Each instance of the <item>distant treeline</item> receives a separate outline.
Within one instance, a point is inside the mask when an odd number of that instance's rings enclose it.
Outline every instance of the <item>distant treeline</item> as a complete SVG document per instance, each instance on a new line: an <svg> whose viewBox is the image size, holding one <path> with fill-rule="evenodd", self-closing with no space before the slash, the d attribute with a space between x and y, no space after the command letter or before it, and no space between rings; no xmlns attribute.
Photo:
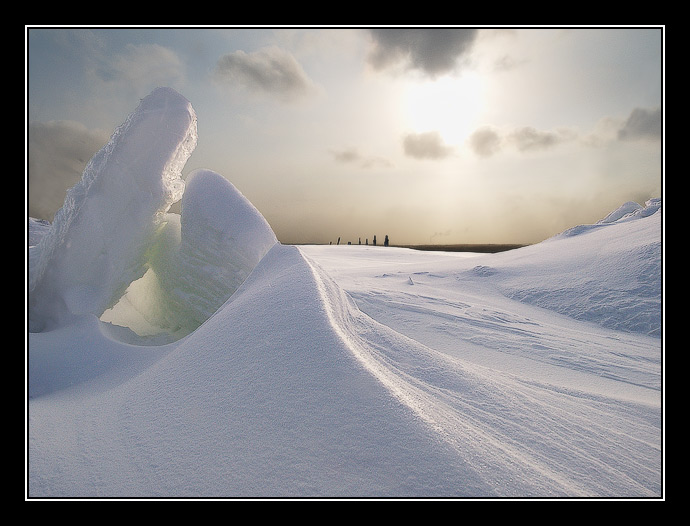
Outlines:
<svg viewBox="0 0 690 526"><path fill-rule="evenodd" d="M390 245L401 248L406 248L425 251L438 251L461 252L495 253L521 248L529 245L519 244L452 244L440 245L430 244L428 245Z"/></svg>
<svg viewBox="0 0 690 526"><path fill-rule="evenodd" d="M384 246L388 247L389 245L389 239L388 235L385 235ZM377 236L375 235L374 234L372 242L373 246L377 246ZM341 243L341 237L338 237L336 244L336 245L340 245ZM369 245L369 239L365 237L365 245ZM361 237L360 237L357 244L362 245L362 241ZM350 245L355 244L350 241L349 241L345 244ZM333 245L333 241L328 244Z"/></svg>
<svg viewBox="0 0 690 526"><path fill-rule="evenodd" d="M386 238L383 246L412 249L423 251L469 252L482 253L496 253L521 248L530 244L438 244L416 245L405 245L389 244ZM359 239L357 243L346 242L345 245L372 245L367 238L363 244ZM340 238L334 243L330 241L329 245L341 245ZM375 236L373 242L376 247ZM295 243L298 245L303 243Z"/></svg>

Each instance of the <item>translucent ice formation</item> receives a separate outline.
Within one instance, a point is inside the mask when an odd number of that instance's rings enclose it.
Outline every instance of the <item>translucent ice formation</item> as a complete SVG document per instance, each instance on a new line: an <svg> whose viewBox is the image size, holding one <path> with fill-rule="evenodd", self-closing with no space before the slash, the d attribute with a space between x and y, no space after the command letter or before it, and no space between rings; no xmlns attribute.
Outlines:
<svg viewBox="0 0 690 526"><path fill-rule="evenodd" d="M202 323L235 291L276 240L274 233L263 217L234 186L217 173L205 170L195 172L188 177L187 192L180 173L197 143L196 115L190 103L171 88L158 88L151 93L115 132L107 145L90 160L79 183L69 190L64 204L51 225L30 221L31 239L36 243L29 251L29 327L32 332L48 330L70 323L76 317L89 314L129 327L147 325L149 331L189 332ZM169 213L170 206L182 198L182 216Z"/></svg>
<svg viewBox="0 0 690 526"><path fill-rule="evenodd" d="M104 315L103 320L130 327L141 335L150 335L162 331L179 336L191 332L212 315L239 287L277 240L269 224L250 202L225 178L211 170L197 170L188 176L182 203L182 215L166 214L166 223L149 253L150 271L140 280L132 284L119 304Z"/></svg>
<svg viewBox="0 0 690 526"><path fill-rule="evenodd" d="M228 181L217 173L207 170L197 170L187 177L187 187L182 202L181 225L181 239L176 258L162 258L152 261L152 268L160 277L163 287L169 292L170 300L179 306L184 318L197 325L212 315L244 281L261 259L276 242L276 238L270 226L252 204Z"/></svg>
<svg viewBox="0 0 690 526"><path fill-rule="evenodd" d="M63 207L56 215L52 225L31 254L29 280L29 330L42 330L61 325L73 316L90 313L99 315L116 302L130 283L143 275L146 269L146 248L160 225L161 219L175 201L179 200L184 190L181 171L197 143L196 115L189 102L172 89L160 88L153 91L115 132L108 143L90 160L79 183L69 190Z"/></svg>

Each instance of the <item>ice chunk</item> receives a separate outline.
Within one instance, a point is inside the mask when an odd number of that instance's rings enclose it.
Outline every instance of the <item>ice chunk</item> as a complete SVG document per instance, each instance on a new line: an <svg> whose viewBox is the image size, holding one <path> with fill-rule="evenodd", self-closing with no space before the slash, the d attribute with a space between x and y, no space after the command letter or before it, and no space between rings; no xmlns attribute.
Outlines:
<svg viewBox="0 0 690 526"><path fill-rule="evenodd" d="M197 170L188 176L181 206L181 215L169 214L154 246L150 251L150 271L140 280L132 284L120 304L103 316L104 321L128 326L141 335L149 335L165 331L178 337L194 330L218 310L240 286L263 257L277 241L273 230L253 204L226 179L217 173L209 170Z"/></svg>
<svg viewBox="0 0 690 526"><path fill-rule="evenodd" d="M147 251L155 234L162 226L166 213L174 202L180 199L185 189L180 172L197 144L196 115L189 101L170 88L158 88L140 102L139 106L115 132L108 143L89 162L79 183L68 191L65 202L50 227L30 254L29 285L29 326L31 331L44 330L63 324L75 315L88 314L100 315L117 301L131 282L141 277L147 269Z"/></svg>
<svg viewBox="0 0 690 526"><path fill-rule="evenodd" d="M248 199L237 190L227 179L210 170L197 170L188 176L186 189L181 205L181 232L179 248L175 257L171 257L164 251L159 251L159 257L152 260L151 265L168 297L168 304L177 305L177 317L194 328L210 317L239 287L267 252L277 241L274 232L264 218Z"/></svg>

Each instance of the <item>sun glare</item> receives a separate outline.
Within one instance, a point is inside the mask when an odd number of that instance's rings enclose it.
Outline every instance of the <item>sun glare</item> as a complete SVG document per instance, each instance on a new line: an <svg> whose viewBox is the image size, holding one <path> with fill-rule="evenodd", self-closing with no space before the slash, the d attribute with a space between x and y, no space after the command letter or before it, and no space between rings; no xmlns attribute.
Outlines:
<svg viewBox="0 0 690 526"><path fill-rule="evenodd" d="M464 142L468 136L478 125L477 121L483 105L483 88L480 75L472 73L465 73L459 77L446 76L436 80L427 80L411 84L406 91L405 101L407 120L407 125L416 133L435 131L439 133L447 145L456 146Z"/></svg>

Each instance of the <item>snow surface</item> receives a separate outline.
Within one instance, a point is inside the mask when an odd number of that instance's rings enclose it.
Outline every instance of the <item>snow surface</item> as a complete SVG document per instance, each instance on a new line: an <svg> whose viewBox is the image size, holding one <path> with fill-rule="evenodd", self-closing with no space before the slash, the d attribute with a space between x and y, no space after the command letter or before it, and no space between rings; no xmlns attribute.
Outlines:
<svg viewBox="0 0 690 526"><path fill-rule="evenodd" d="M167 212L169 205L146 191L136 197L135 185L112 166L161 158L162 151L148 146L159 138L157 122L175 121L184 101L169 89L150 94L155 111L134 143L122 128L113 137L131 146L112 154L100 171L91 164L83 177L109 178L107 193L71 192L64 207L77 226L57 216L53 225L29 219L29 277L34 279L29 298L35 322L28 333L27 490L28 498L80 497L333 497L547 497L658 498L663 495L661 256L661 201L624 205L599 223L573 229L539 244L498 254L428 252L373 246L287 246L279 243L257 210L217 174L205 170L188 177L180 216ZM68 236L78 254L99 253L84 264L72 259L63 242ZM188 133L169 143L169 154L190 143ZM136 210L128 219L114 217L125 201ZM112 297L129 278L131 284L121 300ZM156 161L162 185L171 172ZM77 219L86 208L92 229ZM119 252L111 234L126 241ZM113 307L103 309L106 288Z"/></svg>

